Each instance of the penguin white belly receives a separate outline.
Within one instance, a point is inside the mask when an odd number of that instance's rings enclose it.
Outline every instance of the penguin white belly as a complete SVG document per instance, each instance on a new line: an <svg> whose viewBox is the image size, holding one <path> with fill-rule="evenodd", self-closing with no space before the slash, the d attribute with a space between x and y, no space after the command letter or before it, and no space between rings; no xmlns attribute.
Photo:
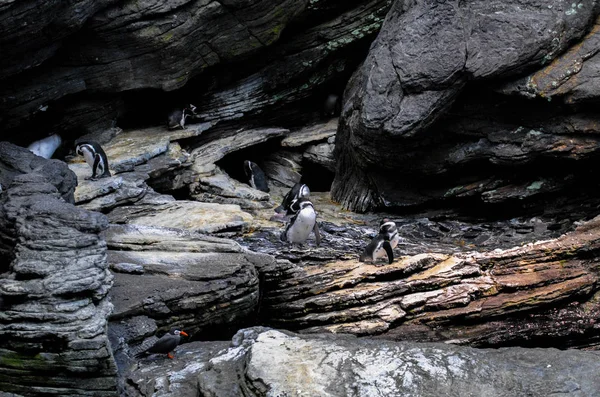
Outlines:
<svg viewBox="0 0 600 397"><path fill-rule="evenodd" d="M45 138L35 142L28 146L28 149L35 154L46 159L50 159L56 150L62 142L62 140L60 136L56 134Z"/></svg>
<svg viewBox="0 0 600 397"><path fill-rule="evenodd" d="M304 243L313 229L316 221L316 213L310 208L306 208L301 210L296 219L294 223L289 229L287 233L287 241L294 243Z"/></svg>
<svg viewBox="0 0 600 397"><path fill-rule="evenodd" d="M375 250L373 253L373 261L384 258L387 260L388 256L386 251L383 247L383 244L380 244Z"/></svg>
<svg viewBox="0 0 600 397"><path fill-rule="evenodd" d="M82 149L83 155L83 156L87 164L93 169L95 158L94 154L92 152L85 148Z"/></svg>
<svg viewBox="0 0 600 397"><path fill-rule="evenodd" d="M396 234L390 239L390 244L392 248L392 249L396 248L400 240L399 234L398 233L394 233ZM384 251L385 253L385 250Z"/></svg>

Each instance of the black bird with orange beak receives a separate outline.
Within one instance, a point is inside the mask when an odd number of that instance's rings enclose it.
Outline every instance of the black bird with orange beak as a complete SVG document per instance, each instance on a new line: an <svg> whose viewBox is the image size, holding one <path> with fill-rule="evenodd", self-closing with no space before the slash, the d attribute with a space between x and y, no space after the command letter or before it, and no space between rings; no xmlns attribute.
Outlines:
<svg viewBox="0 0 600 397"><path fill-rule="evenodd" d="M168 358L172 359L174 358L171 352L180 344L182 335L187 337L189 335L183 331L176 328L171 328L170 331L159 339L148 349L138 353L134 356L137 358L141 358L147 355L152 354L167 354Z"/></svg>

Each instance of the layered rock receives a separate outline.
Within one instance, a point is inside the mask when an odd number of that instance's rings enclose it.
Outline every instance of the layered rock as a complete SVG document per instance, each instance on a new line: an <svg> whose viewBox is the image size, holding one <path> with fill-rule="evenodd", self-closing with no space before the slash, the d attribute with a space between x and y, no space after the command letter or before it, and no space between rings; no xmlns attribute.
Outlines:
<svg viewBox="0 0 600 397"><path fill-rule="evenodd" d="M421 205L443 200L460 198L466 188L476 200L485 192L505 186L510 192L502 201L528 196L526 187L538 181L532 177L519 179L519 172L498 165L496 158L504 158L508 162L530 163L541 157L580 158L597 150L597 137L584 135L576 125L574 136L544 130L535 112L521 111L511 122L509 110L524 109L523 103L488 117L500 100L488 101L486 107L477 107L489 94L468 92L461 99L476 109L469 118L460 107L450 111L450 119L458 119L461 127L471 124L483 126L477 133L450 126L442 117L470 81L510 78L551 61L578 39L593 25L598 9L596 3L578 6L557 1L552 3L534 2L524 7L518 2L473 2L458 5L423 2L407 4L396 2L366 60L350 81L346 91L336 146L339 156L332 195L348 208L361 211L381 206L400 207ZM540 106L538 116L555 116L558 109Z"/></svg>
<svg viewBox="0 0 600 397"><path fill-rule="evenodd" d="M491 225L470 228L446 222L441 224L407 221L398 224L401 237L394 264L357 262L358 256L372 236L363 228L346 224L341 227L325 222L321 223L322 246L317 249L310 239L306 248L283 246L277 240L279 230L260 232L257 239L249 238L241 242L256 250L274 255L278 260L259 269L264 280L261 313L263 324L306 332L329 332L379 336L383 338L424 341L450 341L478 346L496 346L500 344L537 344L593 346L598 343L597 331L600 312L597 303L598 265L593 253L598 250L599 219L597 218L556 239L545 240L558 234L551 231L555 226L539 223L515 225L514 237L508 238L507 229L500 226L495 237Z"/></svg>
<svg viewBox="0 0 600 397"><path fill-rule="evenodd" d="M107 297L113 279L106 262L106 244L98 234L109 226L105 215L78 208L68 202L73 200L75 177L63 162L41 159L25 149L2 142L0 148L3 190L0 203L0 243L4 265L1 269L0 288L0 388L21 395L73 395L114 396L116 392L116 368L107 334L107 318L113 308Z"/></svg>
<svg viewBox="0 0 600 397"><path fill-rule="evenodd" d="M600 384L596 376L599 356L597 352L510 348L483 350L440 344L397 343L354 338L347 336L304 336L259 328L242 330L235 336L231 347L218 351L223 344L192 344L180 346L178 350L178 361L170 363L158 362L147 364L128 375L128 391L133 396L190 396L194 395L227 396L313 395L326 396L371 396L412 395L422 397L446 395L527 395L540 397L555 393L568 396L594 395Z"/></svg>
<svg viewBox="0 0 600 397"><path fill-rule="evenodd" d="M264 1L256 4L235 0L225 4L198 0L186 0L165 4L153 0L116 2L107 0L90 5L85 0L58 7L53 3L38 5L36 1L7 4L0 9L3 34L3 48L10 62L0 65L1 96L0 113L3 131L21 131L24 135L12 137L18 141L30 141L45 133L48 129L75 136L112 127L118 116L126 112L143 121L164 122L169 108L190 101L200 104L202 118L225 120L262 114L265 109L288 104L315 94L316 90L341 90L341 83L363 56L370 41L381 25L389 6L389 0L374 0L368 3L318 2L284 0ZM42 37L31 33L40 29L50 32ZM164 92L178 90L173 96Z"/></svg>
<svg viewBox="0 0 600 397"><path fill-rule="evenodd" d="M598 18L591 30L582 41L554 60L545 67L526 77L501 85L498 91L509 94L513 93L529 97L538 97L562 101L568 104L579 104L595 100L598 96L599 80L597 69L600 58L598 51L600 47L600 28ZM569 10L572 15L576 15L579 9L574 7Z"/></svg>
<svg viewBox="0 0 600 397"><path fill-rule="evenodd" d="M272 262L271 257L245 251L233 241L179 229L172 229L132 225L113 225L103 234L108 246L108 262L115 273L115 284L109 293L115 309L111 317L111 330L121 368L127 368L131 356L156 339L156 330L165 332L172 326L178 326L194 338L221 338L222 334L232 333L241 326L254 322L259 302L259 279L256 267Z"/></svg>

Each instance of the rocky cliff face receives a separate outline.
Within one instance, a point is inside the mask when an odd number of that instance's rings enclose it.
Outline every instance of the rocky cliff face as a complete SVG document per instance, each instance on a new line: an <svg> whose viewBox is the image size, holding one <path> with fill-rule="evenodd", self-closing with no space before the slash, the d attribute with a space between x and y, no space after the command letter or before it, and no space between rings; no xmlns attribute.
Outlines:
<svg viewBox="0 0 600 397"><path fill-rule="evenodd" d="M9 142L0 143L0 376L0 390L23 395L258 395L391 395L413 392L420 396L450 394L587 394L598 388L590 374L571 370L580 365L594 372L595 353L511 349L485 352L456 346L399 344L384 340L431 342L476 346L598 347L600 227L595 171L599 153L595 102L598 3L528 2L341 1L108 1L100 2L10 2L0 7L0 44L9 56L0 60L0 129L5 139L22 144L56 131L66 141L54 160L44 160ZM310 185L323 240L317 248L312 237L300 248L279 241L284 220L272 212L289 188L300 180ZM401 237L392 264L359 262L358 258L384 216L396 222ZM73 140L83 135L100 141L108 157L111 177L90 181L91 168L72 152ZM162 356L133 358L174 325L190 334L171 361ZM192 102L199 108L183 130L168 130L162 125L171 106ZM252 188L242 166L244 159L259 163L271 189L269 193ZM340 118L333 99L327 112L322 106L329 94L340 94L346 86ZM232 347L226 341L241 327L257 325L293 330L302 336L254 327L236 334ZM363 339L315 334L350 333ZM303 373L298 384L288 382Z"/></svg>
<svg viewBox="0 0 600 397"><path fill-rule="evenodd" d="M109 225L104 215L77 208L71 203L76 182L75 176L62 161L41 159L25 149L3 142L0 146L0 167L4 191L0 203L0 243L2 258L0 285L0 389L22 395L70 395L113 396L116 391L116 368L107 334L107 318L113 308L107 297L114 276L108 271L106 259L106 243L98 234Z"/></svg>
<svg viewBox="0 0 600 397"><path fill-rule="evenodd" d="M598 158L597 116L591 109L579 106L597 97L590 75L595 53L597 3L529 2L525 7L519 2L472 2L460 4L424 2L396 2L366 60L348 84L336 148L339 157L332 196L351 209L363 211L371 208L433 205L486 207L488 213L495 210L490 204L545 205L551 198L589 194L595 185L584 170ZM523 101L508 96L512 93L544 98L540 100ZM538 70L529 78L520 78L525 73ZM569 47L581 39L580 43L561 56Z"/></svg>
<svg viewBox="0 0 600 397"><path fill-rule="evenodd" d="M368 44L382 23L390 2L382 0L361 2L286 0L251 2L238 0L216 2L193 0L171 2L149 1L117 1L57 3L29 1L5 4L0 10L3 56L0 77L0 125L4 139L20 131L11 138L24 144L53 130L73 139L83 133L101 131L114 125L119 114L124 117L133 114L133 124L163 123L171 107L192 101L198 105L203 119L218 120L236 119L312 96L327 95L327 89L341 93L340 76L345 79L366 52Z"/></svg>

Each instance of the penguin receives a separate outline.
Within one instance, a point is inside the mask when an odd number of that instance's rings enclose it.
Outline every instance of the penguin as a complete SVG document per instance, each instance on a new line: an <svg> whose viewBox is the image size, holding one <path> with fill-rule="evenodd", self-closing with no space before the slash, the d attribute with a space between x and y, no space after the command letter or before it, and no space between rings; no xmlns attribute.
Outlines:
<svg viewBox="0 0 600 397"><path fill-rule="evenodd" d="M94 141L82 141L76 144L76 153L83 156L85 160L92 169L92 173L91 177L86 179L94 180L111 176L109 169L108 160L106 155L100 144Z"/></svg>
<svg viewBox="0 0 600 397"><path fill-rule="evenodd" d="M270 190L267 183L267 179L264 173L257 164L251 161L247 160L244 163L244 170L249 180L249 185L255 189L268 193Z"/></svg>
<svg viewBox="0 0 600 397"><path fill-rule="evenodd" d="M323 117L333 117L337 115L341 112L341 102L339 96L335 94L329 94L323 104L322 113Z"/></svg>
<svg viewBox="0 0 600 397"><path fill-rule="evenodd" d="M185 130L185 124L187 117L192 116L190 115L195 115L196 108L192 103L190 105L181 109L176 109L169 113L167 123L167 128L170 130L180 128Z"/></svg>
<svg viewBox="0 0 600 397"><path fill-rule="evenodd" d="M169 332L164 335L159 339L149 348L139 353L135 354L135 358L141 358L147 355L152 354L167 354L168 358L172 359L174 358L171 352L180 344L181 340L181 335L188 337L188 334L183 331L176 328L171 328Z"/></svg>
<svg viewBox="0 0 600 397"><path fill-rule="evenodd" d="M321 239L316 218L317 214L311 201L306 198L300 198L292 204L291 209L295 214L290 220L279 238L283 241L286 241L293 244L303 244L307 239L311 231L314 231L317 246L320 246Z"/></svg>
<svg viewBox="0 0 600 397"><path fill-rule="evenodd" d="M291 209L292 204L296 201L301 198L308 198L310 194L310 190L306 184L296 183L288 192L284 198L280 206L277 207L273 210L278 213L285 213L289 215L293 213Z"/></svg>
<svg viewBox="0 0 600 397"><path fill-rule="evenodd" d="M38 156L50 159L56 150L62 143L62 139L59 134L54 134L43 139L31 143L28 147L29 150Z"/></svg>
<svg viewBox="0 0 600 397"><path fill-rule="evenodd" d="M389 265L393 262L394 257L393 250L398 244L399 240L396 224L385 217L380 223L380 229L378 235L372 239L372 240L365 248L359 257L359 261L362 262L369 260L374 262L381 258L385 258L387 256Z"/></svg>

